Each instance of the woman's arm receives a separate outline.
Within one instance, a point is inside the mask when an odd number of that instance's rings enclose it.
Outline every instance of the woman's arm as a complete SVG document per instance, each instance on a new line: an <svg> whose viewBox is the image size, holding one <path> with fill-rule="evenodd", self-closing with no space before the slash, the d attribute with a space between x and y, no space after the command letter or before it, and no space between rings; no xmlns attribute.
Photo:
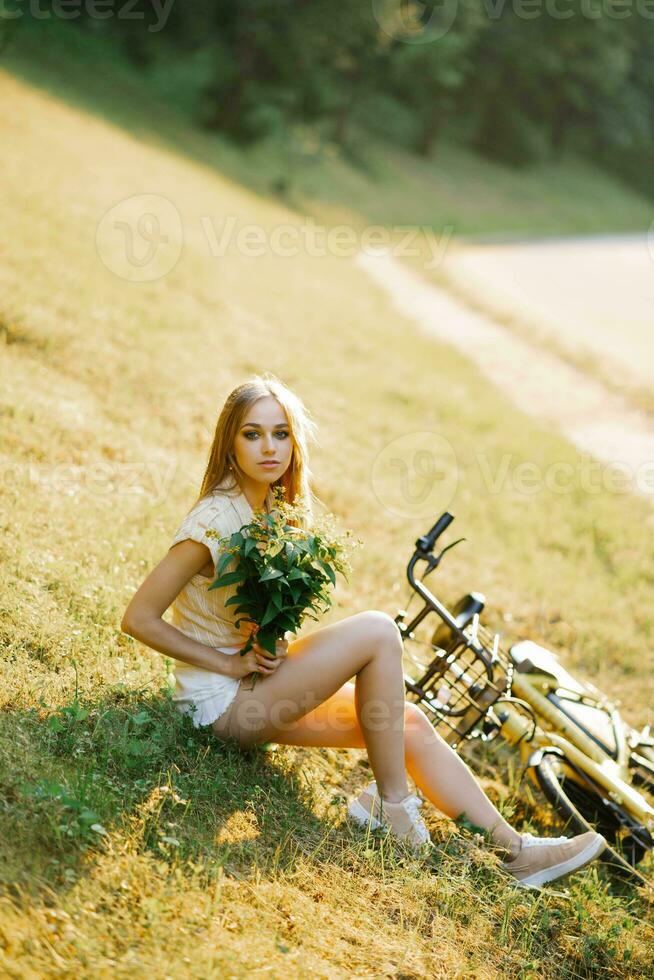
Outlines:
<svg viewBox="0 0 654 980"><path fill-rule="evenodd" d="M121 630L153 649L183 662L234 678L243 676L246 658L223 653L193 639L163 620L162 616L187 582L211 560L211 554L207 547L191 539L185 539L172 547L162 560L147 577L132 598L126 609L121 622Z"/></svg>

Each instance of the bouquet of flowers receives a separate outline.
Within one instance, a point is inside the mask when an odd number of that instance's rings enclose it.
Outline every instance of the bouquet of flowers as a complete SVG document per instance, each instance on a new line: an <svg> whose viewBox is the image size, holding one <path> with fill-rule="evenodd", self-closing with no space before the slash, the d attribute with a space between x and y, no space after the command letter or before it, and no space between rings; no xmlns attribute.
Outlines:
<svg viewBox="0 0 654 980"><path fill-rule="evenodd" d="M362 544L350 531L339 532L332 514L320 515L308 530L288 522L306 523L307 511L302 501L290 505L283 499L283 488L274 488L275 503L271 513L256 512L251 521L229 537L221 538L216 530L210 529L205 534L218 539L224 551L216 565L216 577L208 589L237 585L236 593L226 601L226 606L233 605L239 617L235 623L237 630L243 621L257 627L256 640L273 657L276 653L276 643L287 631L295 633L307 617L315 620L331 606L330 588L336 584L336 572L346 577L351 570L348 557L349 548ZM253 647L254 630L239 653L245 654ZM227 571L228 566L235 560L235 568Z"/></svg>

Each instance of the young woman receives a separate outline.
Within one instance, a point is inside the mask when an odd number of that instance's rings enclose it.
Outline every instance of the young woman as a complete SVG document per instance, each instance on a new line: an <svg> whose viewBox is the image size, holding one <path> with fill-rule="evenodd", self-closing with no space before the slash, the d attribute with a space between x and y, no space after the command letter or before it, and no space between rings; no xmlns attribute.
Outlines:
<svg viewBox="0 0 654 980"><path fill-rule="evenodd" d="M257 376L233 389L220 413L198 500L180 526L165 557L147 577L127 606L120 629L175 661L175 703L181 712L190 713L196 726L211 725L216 737L245 746L263 742L366 749L375 780L350 802L348 814L362 824L387 827L416 850L427 853L432 841L418 811L423 802L408 789L407 772L430 803L452 818L463 816L485 830L505 855L504 868L523 886L539 887L593 861L606 846L603 837L591 832L572 838L538 838L516 832L500 815L460 757L443 741L419 706L405 701L400 633L392 618L382 611L363 611L298 638L279 641L275 659L256 643L249 654L238 656L249 631L236 629L233 607L224 605L236 587L208 591L220 553L218 539L204 534L210 527L227 536L250 521L254 510L271 509L273 486L283 486L285 500L303 496L310 512L313 501L306 445L315 428L300 399L275 377ZM161 617L172 603L172 624Z"/></svg>

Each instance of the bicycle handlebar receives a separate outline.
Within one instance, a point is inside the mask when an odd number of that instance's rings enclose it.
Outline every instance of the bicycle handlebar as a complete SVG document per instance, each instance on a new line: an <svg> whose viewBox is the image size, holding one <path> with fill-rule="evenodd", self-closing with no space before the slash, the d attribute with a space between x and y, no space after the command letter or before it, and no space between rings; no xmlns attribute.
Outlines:
<svg viewBox="0 0 654 980"><path fill-rule="evenodd" d="M429 553L433 550L437 538L444 532L454 519L454 516L448 512L444 512L427 534L420 537L416 542L416 547L420 552Z"/></svg>

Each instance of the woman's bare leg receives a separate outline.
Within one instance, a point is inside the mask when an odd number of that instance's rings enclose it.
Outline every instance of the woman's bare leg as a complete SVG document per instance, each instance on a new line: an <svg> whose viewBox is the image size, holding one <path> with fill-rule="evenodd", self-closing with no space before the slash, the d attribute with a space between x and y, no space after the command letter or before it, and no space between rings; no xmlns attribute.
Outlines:
<svg viewBox="0 0 654 980"><path fill-rule="evenodd" d="M472 823L488 831L495 842L511 851L519 849L521 837L507 822L488 798L473 774L463 760L438 734L423 711L416 704L408 704L406 722L407 744L407 768L412 778L428 799L444 813L453 818L464 816Z"/></svg>
<svg viewBox="0 0 654 980"><path fill-rule="evenodd" d="M419 706L405 702L405 765L415 783L424 794L441 812L454 819L464 814L473 824L488 830L496 843L511 850L519 844L519 834L513 830L490 801L466 764L435 731L429 720ZM285 744L347 748L364 748L366 743L358 719L354 683L347 683L325 702L284 729L275 740Z"/></svg>
<svg viewBox="0 0 654 980"><path fill-rule="evenodd" d="M281 741L289 726L330 698L347 681L356 675L354 696L360 729L380 792L388 802L397 802L409 794L404 755L404 716L405 704L402 662L402 641L397 625L385 612L369 611L354 615L289 643L287 657L272 674L260 677L253 690L240 699L233 717L233 731L242 745L268 741Z"/></svg>

